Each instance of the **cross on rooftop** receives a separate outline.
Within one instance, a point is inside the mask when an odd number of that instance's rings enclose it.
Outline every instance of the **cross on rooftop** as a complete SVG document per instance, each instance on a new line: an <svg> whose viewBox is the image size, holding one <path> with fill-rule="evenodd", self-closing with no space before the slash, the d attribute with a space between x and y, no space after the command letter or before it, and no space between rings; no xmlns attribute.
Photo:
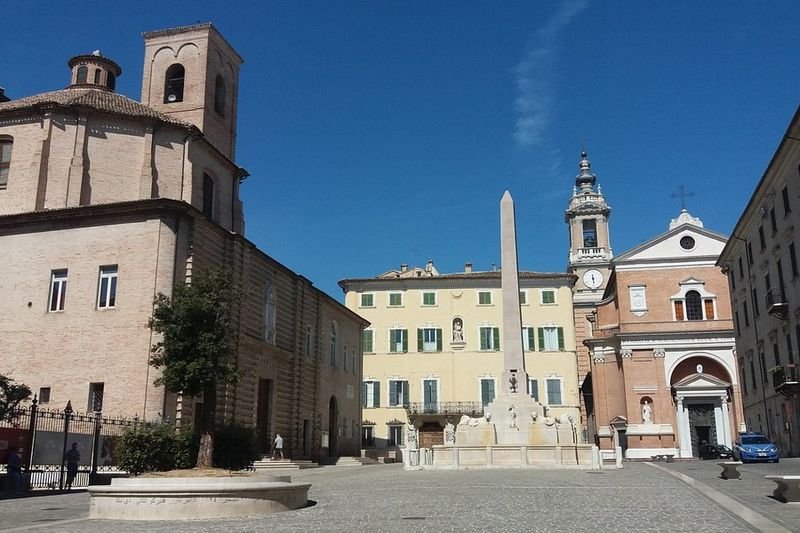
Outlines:
<svg viewBox="0 0 800 533"><path fill-rule="evenodd" d="M690 198L695 196L695 192L686 192L683 184L678 187L679 191L677 193L673 193L669 196L672 198L680 198L681 202L681 209L684 210L686 209L686 198Z"/></svg>

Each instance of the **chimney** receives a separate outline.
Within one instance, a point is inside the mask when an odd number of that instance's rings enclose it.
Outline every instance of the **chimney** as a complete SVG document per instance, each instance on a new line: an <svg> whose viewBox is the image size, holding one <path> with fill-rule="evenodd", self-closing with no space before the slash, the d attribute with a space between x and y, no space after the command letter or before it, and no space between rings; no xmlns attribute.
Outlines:
<svg viewBox="0 0 800 533"><path fill-rule="evenodd" d="M0 103L10 101L10 98L6 96L4 92L5 90L4 88L0 87Z"/></svg>
<svg viewBox="0 0 800 533"><path fill-rule="evenodd" d="M400 272L403 273L407 272L408 270L408 264L401 264L400 267Z"/></svg>
<svg viewBox="0 0 800 533"><path fill-rule="evenodd" d="M473 271L471 262L466 262L464 268L464 272L467 273L472 273Z"/></svg>

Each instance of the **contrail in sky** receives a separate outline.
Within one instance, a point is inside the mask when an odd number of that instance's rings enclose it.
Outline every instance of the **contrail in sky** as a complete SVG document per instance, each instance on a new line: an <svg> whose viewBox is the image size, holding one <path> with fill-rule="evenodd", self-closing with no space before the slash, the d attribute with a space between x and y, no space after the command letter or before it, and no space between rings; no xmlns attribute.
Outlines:
<svg viewBox="0 0 800 533"><path fill-rule="evenodd" d="M588 0L567 0L561 4L545 25L537 30L524 57L515 68L517 95L515 102L517 117L514 133L514 139L522 147L542 147L546 130L550 124L553 101L553 65L557 51L557 39L564 27L568 25L572 18L586 7Z"/></svg>

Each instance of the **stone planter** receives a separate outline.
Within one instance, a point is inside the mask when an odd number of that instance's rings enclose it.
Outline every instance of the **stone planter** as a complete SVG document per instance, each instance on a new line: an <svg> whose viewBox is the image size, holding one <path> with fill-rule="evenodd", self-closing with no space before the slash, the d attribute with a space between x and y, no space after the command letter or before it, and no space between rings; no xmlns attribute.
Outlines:
<svg viewBox="0 0 800 533"><path fill-rule="evenodd" d="M90 494L90 506L89 517L96 519L136 520L174 520L220 518L241 516L264 515L301 508L307 505L310 483L292 483L289 476L256 476L252 477L237 477L135 478L113 479L111 485L87 487Z"/></svg>

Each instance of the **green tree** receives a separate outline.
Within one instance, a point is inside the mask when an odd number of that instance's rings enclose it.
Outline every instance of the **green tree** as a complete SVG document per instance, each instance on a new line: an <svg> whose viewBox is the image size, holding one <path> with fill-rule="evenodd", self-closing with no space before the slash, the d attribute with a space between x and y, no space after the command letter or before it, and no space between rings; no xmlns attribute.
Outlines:
<svg viewBox="0 0 800 533"><path fill-rule="evenodd" d="M213 454L214 416L216 409L216 388L218 383L236 383L240 374L232 364L232 336L231 315L233 304L240 292L234 287L230 271L222 269L194 272L190 283L175 286L171 297L160 292L155 299L153 315L149 322L150 329L162 335L162 340L153 346L150 364L163 372L154 384L164 386L167 391L192 396L203 394L199 431L202 435L197 462L197 467L211 467Z"/></svg>
<svg viewBox="0 0 800 533"><path fill-rule="evenodd" d="M15 384L13 379L1 374L0 375L0 420L3 420L10 416L20 403L28 399L31 395L31 389L27 385L21 384Z"/></svg>

